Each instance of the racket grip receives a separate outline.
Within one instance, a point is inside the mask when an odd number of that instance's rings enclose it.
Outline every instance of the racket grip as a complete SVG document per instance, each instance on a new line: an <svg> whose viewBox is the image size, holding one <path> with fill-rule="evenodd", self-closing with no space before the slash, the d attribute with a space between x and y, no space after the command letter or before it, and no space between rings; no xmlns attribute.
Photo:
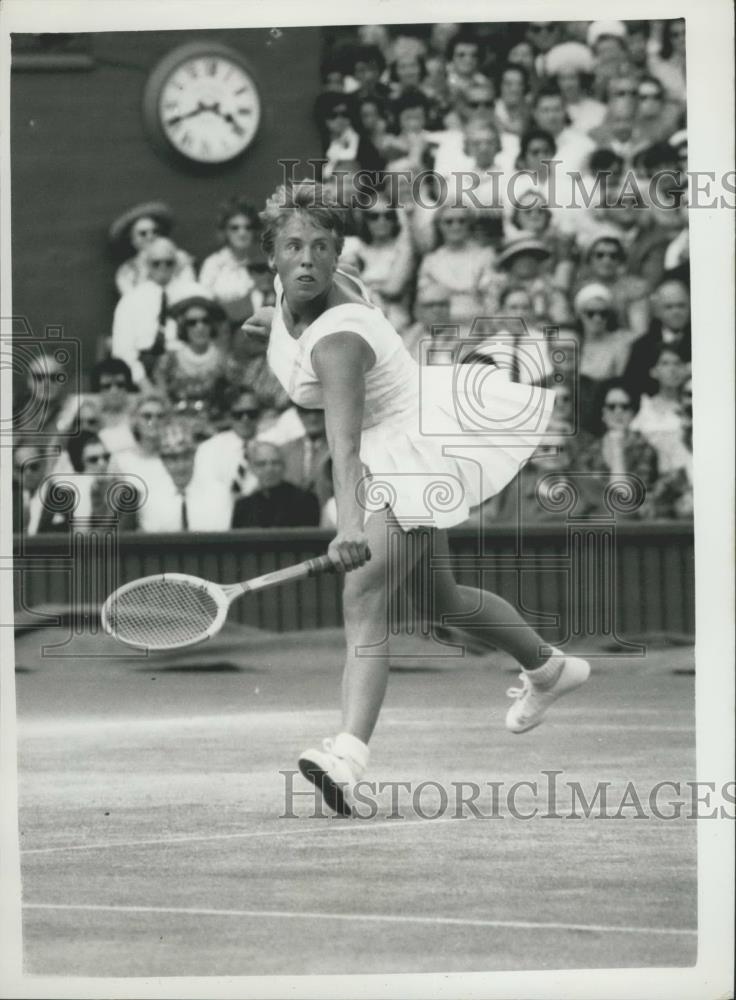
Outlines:
<svg viewBox="0 0 736 1000"><path fill-rule="evenodd" d="M302 564L307 567L307 576L312 576L319 575L326 572L337 572L336 567L332 560L326 554L309 560Z"/></svg>
<svg viewBox="0 0 736 1000"><path fill-rule="evenodd" d="M234 586L236 588L235 593L246 593L270 588L327 572L336 572L334 564L326 554L286 568L280 569Z"/></svg>

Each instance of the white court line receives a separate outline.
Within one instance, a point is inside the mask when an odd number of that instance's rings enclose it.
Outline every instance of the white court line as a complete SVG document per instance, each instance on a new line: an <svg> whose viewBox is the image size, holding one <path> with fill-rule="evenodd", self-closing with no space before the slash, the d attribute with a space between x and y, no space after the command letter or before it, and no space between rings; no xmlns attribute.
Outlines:
<svg viewBox="0 0 736 1000"><path fill-rule="evenodd" d="M170 846L211 841L240 840L267 837L307 836L313 833L323 833L328 832L332 835L344 833L354 833L364 829L374 830L389 827L397 828L418 827L426 823L437 824L449 822L455 818L450 816L424 821L389 820L374 822L332 818L324 820L324 826L285 830L275 830L271 829L227 834L217 834L171 838L155 838L130 841L107 842L23 849L19 851L20 855L57 853L67 851L102 850L123 847L152 846ZM464 822L461 818L455 822ZM304 822L297 819L293 822Z"/></svg>
<svg viewBox="0 0 736 1000"><path fill-rule="evenodd" d="M424 828L452 822L460 823L478 821L475 817L441 816L435 819L419 820L390 820L378 821L329 818L325 820L322 826L301 827L297 829L279 830L268 829L238 833L200 835L170 838L156 838L111 842L97 842L86 844L59 845L39 848L26 848L19 851L21 856L95 850L109 850L147 846L171 847L197 843L255 839L264 837L275 838L294 836L308 837L312 834L328 833L332 836L355 833L362 835L362 830ZM503 816L488 817L488 822L501 821ZM664 828L668 830L681 829L670 824ZM639 826L636 831L655 828ZM295 818L297 824L305 821ZM662 833L660 824L657 828Z"/></svg>
<svg viewBox="0 0 736 1000"><path fill-rule="evenodd" d="M676 928L582 924L559 922L542 922L443 917L432 917L383 914L328 913L312 911L251 910L229 909L187 908L144 906L123 906L82 904L23 903L23 909L83 911L146 914L165 914L191 916L244 917L292 919L315 919L360 922L375 922L418 924L440 926L458 926L540 930L549 929L601 933L647 934L664 935L697 935L697 930Z"/></svg>

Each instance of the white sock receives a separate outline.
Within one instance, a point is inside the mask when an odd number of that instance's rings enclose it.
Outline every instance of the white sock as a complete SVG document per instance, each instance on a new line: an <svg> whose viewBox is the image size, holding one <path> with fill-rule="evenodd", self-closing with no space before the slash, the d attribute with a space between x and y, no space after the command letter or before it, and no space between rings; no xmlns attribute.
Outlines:
<svg viewBox="0 0 736 1000"><path fill-rule="evenodd" d="M522 669L537 687L542 688L547 688L553 685L558 678L564 662L565 656L563 652L553 647L552 656L541 666L532 670Z"/></svg>
<svg viewBox="0 0 736 1000"><path fill-rule="evenodd" d="M346 732L342 732L338 734L333 743L333 752L340 757L347 757L355 764L362 774L367 769L369 760L370 752L368 746L352 734Z"/></svg>

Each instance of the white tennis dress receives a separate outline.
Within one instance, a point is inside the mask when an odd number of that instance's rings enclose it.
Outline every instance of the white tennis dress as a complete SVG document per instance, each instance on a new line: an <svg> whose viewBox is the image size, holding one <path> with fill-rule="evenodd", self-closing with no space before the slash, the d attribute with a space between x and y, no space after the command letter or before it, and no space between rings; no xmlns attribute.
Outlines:
<svg viewBox="0 0 736 1000"><path fill-rule="evenodd" d="M338 332L351 332L365 339L375 355L375 364L365 375L365 399L360 456L370 475L366 496L366 515L389 505L404 530L419 526L449 527L466 521L471 508L502 490L531 456L544 434L554 403L554 391L509 382L507 373L489 364L453 364L452 351L443 350L438 363L419 366L409 354L401 338L377 308L369 304L343 304L328 309L296 339L289 334L282 313L282 286L276 277L277 302L268 347L268 364L292 400L305 408L324 408L322 388L312 364L312 350L322 338Z"/></svg>

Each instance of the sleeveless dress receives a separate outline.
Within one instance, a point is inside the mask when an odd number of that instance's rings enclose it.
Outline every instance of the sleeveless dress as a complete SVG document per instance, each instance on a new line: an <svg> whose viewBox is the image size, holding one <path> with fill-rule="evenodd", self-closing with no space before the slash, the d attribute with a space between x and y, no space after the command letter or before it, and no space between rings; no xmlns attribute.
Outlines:
<svg viewBox="0 0 736 1000"><path fill-rule="evenodd" d="M419 366L406 349L402 339L378 309L368 303L347 303L327 309L296 339L289 334L282 313L282 288L278 276L275 281L277 301L268 348L269 365L293 402L305 408L324 408L322 388L312 364L312 350L323 337L339 332L352 332L365 339L375 355L375 364L365 375L365 399L360 456L369 476L365 497L366 516L389 505L404 531L419 526L446 528L465 522L471 509L502 490L532 455L543 436L554 405L554 391L510 382L506 372L489 364L455 364L447 351L441 352L437 363Z"/></svg>

